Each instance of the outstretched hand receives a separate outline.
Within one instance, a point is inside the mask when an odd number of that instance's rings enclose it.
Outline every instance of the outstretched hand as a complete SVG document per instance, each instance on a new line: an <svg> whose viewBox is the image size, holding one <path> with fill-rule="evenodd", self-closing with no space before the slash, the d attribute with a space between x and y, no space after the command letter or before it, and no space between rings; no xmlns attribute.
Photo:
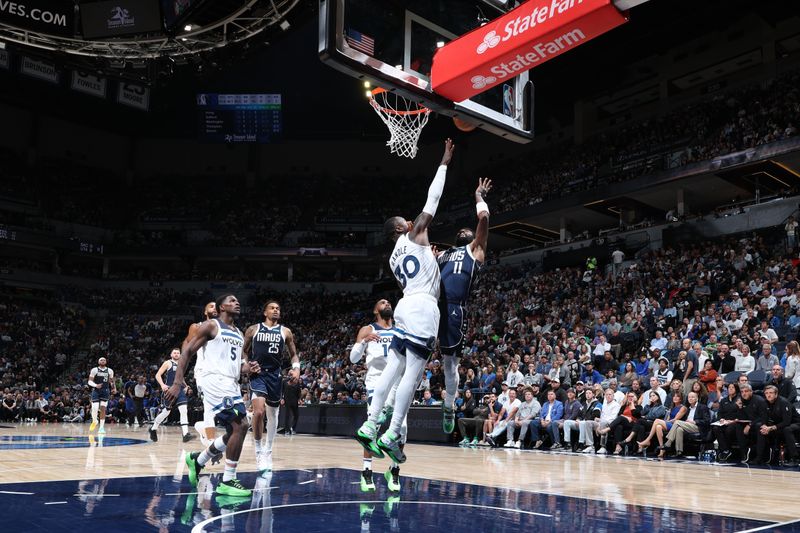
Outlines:
<svg viewBox="0 0 800 533"><path fill-rule="evenodd" d="M447 138L445 141L445 147L443 156L440 165L448 165L451 161L455 146L451 138Z"/></svg>
<svg viewBox="0 0 800 533"><path fill-rule="evenodd" d="M491 179L487 178L479 178L479 182L477 187L475 193L476 202L484 201L484 196L490 191L492 187L492 183Z"/></svg>

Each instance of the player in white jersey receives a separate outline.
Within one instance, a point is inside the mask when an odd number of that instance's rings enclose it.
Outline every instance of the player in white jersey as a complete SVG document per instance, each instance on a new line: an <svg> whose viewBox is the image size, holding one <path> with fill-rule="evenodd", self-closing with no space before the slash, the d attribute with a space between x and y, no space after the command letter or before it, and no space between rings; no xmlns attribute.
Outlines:
<svg viewBox="0 0 800 533"><path fill-rule="evenodd" d="M116 394L116 387L113 370L107 367L107 361L105 357L101 357L98 361L98 366L91 369L88 381L88 385L92 387L91 396L91 410L92 422L89 430L92 431L98 426L98 413L99 415L99 429L98 433L102 434L106 433L104 428L106 415L106 408L110 397L110 393Z"/></svg>
<svg viewBox="0 0 800 533"><path fill-rule="evenodd" d="M365 385L368 405L371 404L375 387L387 363L389 349L394 338L393 319L393 310L389 300L381 299L375 305L373 309L374 323L360 328L356 341L350 352L350 361L354 364L358 363L366 352L367 371L365 378ZM372 468L372 454L364 450L363 469L360 483L360 487L363 492L375 491ZM395 492L400 490L399 477L399 465L394 462L384 476L390 490ZM392 415L395 400L397 381L396 381L382 410L378 425ZM404 442L407 432L407 424L404 420L401 430Z"/></svg>
<svg viewBox="0 0 800 533"><path fill-rule="evenodd" d="M356 440L375 457L383 457L385 452L394 461L399 464L404 462L406 458L401 448L401 427L410 407L416 387L420 379L427 360L434 348L439 320L440 273L437 260L430 247L428 229L436 212L445 184L447 166L451 161L454 148L452 141L447 138L441 163L429 188L427 201L422 211L412 224L401 217L393 217L386 221L384 228L388 238L395 243L389 262L390 268L403 290L403 298L399 301L394 314L396 335L390 348L387 365L377 385L369 411L369 418L356 433ZM397 390L395 408L389 429L378 439L377 434L377 423L383 406L395 381L402 374Z"/></svg>
<svg viewBox="0 0 800 533"><path fill-rule="evenodd" d="M196 422L194 426L199 435L204 446L208 446L216 438L216 429L213 413L204 410L204 415L203 420ZM198 351L194 369L194 374L198 392L202 396L202 382L204 375L205 351L205 347L201 347ZM207 303L204 309L204 317L205 321L210 320L217 317L216 303L212 301ZM197 331L203 322L198 322L190 326L186 337L182 344L182 348L186 347L191 339L196 335Z"/></svg>
<svg viewBox="0 0 800 533"><path fill-rule="evenodd" d="M182 350L173 384L164 394L166 403L173 403L178 399L185 384L185 373L193 357L201 347L205 347L205 364L203 382L204 408L214 413L226 426L226 434L215 439L207 449L200 453L190 453L186 458L191 485L196 486L198 474L206 463L225 451L225 468L222 482L217 486L216 493L233 497L249 497L253 492L244 488L236 477L236 471L243 444L248 430L245 407L240 391L239 380L242 372L252 373L260 370L257 364L250 363L243 359L244 338L242 333L234 324L234 319L240 315L240 304L233 294L221 296L216 302L218 318L206 321L198 329L196 334Z"/></svg>

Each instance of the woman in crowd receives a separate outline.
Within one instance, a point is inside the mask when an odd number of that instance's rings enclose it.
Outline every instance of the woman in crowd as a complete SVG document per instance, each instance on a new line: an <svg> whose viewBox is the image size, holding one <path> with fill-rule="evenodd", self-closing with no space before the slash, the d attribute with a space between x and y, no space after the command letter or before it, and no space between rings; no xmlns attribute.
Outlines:
<svg viewBox="0 0 800 533"><path fill-rule="evenodd" d="M672 396L672 406L666 418L654 420L653 424L647 438L642 441L637 442L640 453L650 446L653 436L657 438L659 444L659 448L663 447L664 443L664 438L671 428L674 422L683 418L688 411L686 407L683 403L683 395L679 392L675 392Z"/></svg>
<svg viewBox="0 0 800 533"><path fill-rule="evenodd" d="M659 394L654 391L649 391L649 404L642 408L642 417L636 421L633 430L627 439L628 441L635 436L638 441L643 441L645 437L650 431L656 420L664 419L666 415L666 409L662 403ZM639 452L643 451L640 448Z"/></svg>
<svg viewBox="0 0 800 533"><path fill-rule="evenodd" d="M626 393L631 390L632 383L638 376L632 362L629 361L625 363L624 369L619 381L620 388L619 386L619 390Z"/></svg>

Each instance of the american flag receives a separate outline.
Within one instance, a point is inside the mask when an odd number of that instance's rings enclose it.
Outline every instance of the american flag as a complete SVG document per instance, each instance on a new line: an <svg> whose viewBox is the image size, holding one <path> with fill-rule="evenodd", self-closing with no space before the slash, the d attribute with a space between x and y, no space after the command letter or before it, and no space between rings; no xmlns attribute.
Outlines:
<svg viewBox="0 0 800 533"><path fill-rule="evenodd" d="M367 35L354 30L348 29L346 32L345 39L348 45L352 48L370 56L374 56L374 39Z"/></svg>

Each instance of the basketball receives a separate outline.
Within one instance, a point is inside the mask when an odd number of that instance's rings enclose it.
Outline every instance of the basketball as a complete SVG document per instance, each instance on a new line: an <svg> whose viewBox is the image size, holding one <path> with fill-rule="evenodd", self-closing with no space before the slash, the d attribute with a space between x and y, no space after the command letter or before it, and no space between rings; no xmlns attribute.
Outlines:
<svg viewBox="0 0 800 533"><path fill-rule="evenodd" d="M464 120L457 117L453 117L453 121L455 126L461 131L466 132L470 132L476 129L477 126L474 124Z"/></svg>

